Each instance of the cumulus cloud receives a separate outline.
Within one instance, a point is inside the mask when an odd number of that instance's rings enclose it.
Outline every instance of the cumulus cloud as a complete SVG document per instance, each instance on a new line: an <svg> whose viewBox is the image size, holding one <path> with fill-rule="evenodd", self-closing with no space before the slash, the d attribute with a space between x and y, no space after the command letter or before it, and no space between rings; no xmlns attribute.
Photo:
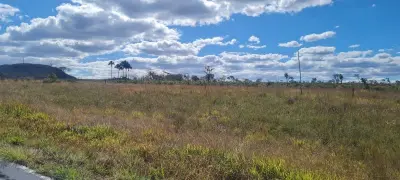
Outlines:
<svg viewBox="0 0 400 180"><path fill-rule="evenodd" d="M332 0L180 0L143 0L139 1L123 0L73 0L73 3L65 3L55 9L55 16L31 19L29 22L7 27L4 33L0 35L0 64L21 62L22 56L28 62L70 67L73 75L83 78L109 78L109 67L107 63L111 56L102 56L114 53L120 53L124 56L113 59L118 63L123 60L129 61L135 69L131 75L144 75L149 69L160 70L166 70L173 73L203 74L203 65L210 65L214 67L217 75L233 75L245 78L257 78L262 77L268 80L282 78L284 72L295 72L298 67L297 53L290 56L272 53L264 54L229 52L199 56L202 49L207 46L227 46L236 44L237 40L220 37L198 39L191 42L182 42L179 26L193 26L215 24L229 20L233 14L242 14L248 16L257 16L267 13L297 13L307 8L330 5ZM337 48L328 46L315 46L300 49L300 57L305 78L317 77L321 79L329 79L335 71L345 74L360 73L365 77L395 75L400 75L400 57L383 52L376 54L372 51L361 51L335 52ZM300 39L305 42L312 42L333 37L336 33L332 31L304 36ZM262 45L259 38L255 37L239 48L259 49L267 46ZM0 8L0 19L7 19L12 16L18 15L19 10L15 8L12 13ZM303 45L296 40L280 44L281 47L299 47ZM83 63L82 58L90 58L100 57L105 59Z"/></svg>
<svg viewBox="0 0 400 180"><path fill-rule="evenodd" d="M291 42L281 43L277 46L284 47L301 47L302 45L302 44L296 41L289 41Z"/></svg>
<svg viewBox="0 0 400 180"><path fill-rule="evenodd" d="M147 18L151 17L162 21L167 24L180 25L187 25L191 26L209 24L215 24L230 18L232 14L243 14L249 16L257 16L266 13L294 13L299 12L306 8L329 5L334 2L331 0L250 0L246 1L236 0L215 0L211 1L205 0L174 0L152 1L142 1L120 0L115 1L103 0L74 0L74 2L81 3L94 4L105 9L112 10L117 10L127 16L133 18Z"/></svg>
<svg viewBox="0 0 400 180"><path fill-rule="evenodd" d="M260 43L260 39L257 37L253 35L247 40L252 43L259 44Z"/></svg>
<svg viewBox="0 0 400 180"><path fill-rule="evenodd" d="M228 62L247 62L266 61L278 61L284 59L289 57L287 55L277 54L271 54L273 53L265 54L256 54L246 53L228 52L224 52L220 54L220 57L222 57L223 61Z"/></svg>
<svg viewBox="0 0 400 180"><path fill-rule="evenodd" d="M320 34L311 34L304 36L303 36L299 39L302 41L309 42L313 42L326 39L334 37L336 34L336 32L332 31L326 31L328 32L324 32Z"/></svg>
<svg viewBox="0 0 400 180"><path fill-rule="evenodd" d="M177 30L170 28L154 19L132 19L111 11L106 11L101 8L91 4L81 4L63 4L57 7L57 15L44 18L36 18L31 20L30 23L22 23L18 26L11 26L7 27L5 33L0 35L0 44L3 45L3 53L7 52L10 56L61 57L68 56L81 58L85 56L104 54L119 50L126 44L142 42L163 40L174 41L178 40L180 35Z"/></svg>
<svg viewBox="0 0 400 180"><path fill-rule="evenodd" d="M375 55L375 58L382 59L386 59L391 57L391 54L385 53L379 53Z"/></svg>
<svg viewBox="0 0 400 180"><path fill-rule="evenodd" d="M350 45L349 48L357 48L361 46L358 44L353 44L355 45Z"/></svg>
<svg viewBox="0 0 400 180"><path fill-rule="evenodd" d="M336 56L342 59L350 58L365 57L370 55L374 52L372 50L369 50L365 51L351 51L345 52L341 52Z"/></svg>
<svg viewBox="0 0 400 180"><path fill-rule="evenodd" d="M259 45L261 46L255 45L248 45L245 47L256 50L266 48L266 45Z"/></svg>
<svg viewBox="0 0 400 180"><path fill-rule="evenodd" d="M199 0L185 0L141 1L119 0L115 1L101 0L72 0L72 3L65 3L55 8L56 15L43 18L35 18L26 23L7 27L4 33L0 35L0 42L14 42L3 47L2 53L8 52L10 56L52 56L57 57L56 52L60 52L58 57L68 56L80 58L93 55L98 55L123 50L130 53L139 53L148 52L153 55L160 55L164 52L171 52L171 47L177 47L176 54L197 54L202 45L178 42L181 34L175 29L169 27L169 25L198 25L213 24L230 19L231 14L240 14L253 15L261 13L287 13L299 12L305 8L329 5L332 0L292 0L288 1L268 0L250 0L245 3L235 0L217 0L213 1ZM16 15L19 10L8 5L0 4L0 18ZM54 45L51 49L55 52L45 55L39 55L49 52L44 48ZM248 48L259 49L266 45L248 45ZM191 51L187 48L191 46L196 46ZM235 40L228 43L235 44ZM157 51L150 49L156 47ZM258 38L255 43L260 43ZM36 49L36 53L30 52Z"/></svg>
<svg viewBox="0 0 400 180"><path fill-rule="evenodd" d="M256 16L260 15L264 13L294 13L299 12L306 8L320 6L328 5L334 2L331 0L250 0L246 1L238 0L217 0L218 2L227 3L231 6L231 11L241 13L250 16Z"/></svg>
<svg viewBox="0 0 400 180"><path fill-rule="evenodd" d="M236 39L233 39L227 42L223 42L224 38L222 37L213 37L215 38L203 39L199 39L191 43L182 43L178 41L174 40L170 41L166 40L162 41L152 42L144 41L139 43L131 44L127 45L124 50L126 52L135 55L141 54L141 53L158 56L165 55L177 55L181 56L196 55L200 52L201 49L208 45L218 45L223 46L232 45L236 43Z"/></svg>
<svg viewBox="0 0 400 180"><path fill-rule="evenodd" d="M253 35L249 37L248 42L250 44L244 45L239 45L239 49L240 48L242 49L246 47L250 49L256 50L266 48L266 45L260 45L260 41L261 42L259 38Z"/></svg>
<svg viewBox="0 0 400 180"><path fill-rule="evenodd" d="M63 4L56 8L58 12L57 16L51 16L47 18L38 18L31 20L31 24L23 23L19 26L11 26L7 28L6 33L2 36L7 36L9 40L22 41L32 41L46 39L53 39L57 38L83 40L89 40L95 38L105 40L127 39L138 40L155 40L167 38L177 39L179 36L178 32L152 20L147 20L129 19L114 13L105 11L98 7L90 5L81 5Z"/></svg>
<svg viewBox="0 0 400 180"><path fill-rule="evenodd" d="M109 11L116 10L128 17L136 19L151 18L157 19L166 24L173 25L180 25L193 26L199 24L214 24L230 18L231 13L227 4L213 1L197 0L173 0L151 1L142 1L120 0L115 1L101 0L74 0L75 2L87 4L93 4Z"/></svg>
<svg viewBox="0 0 400 180"><path fill-rule="evenodd" d="M298 51L302 54L321 54L323 55L330 54L334 53L336 49L335 47L319 46L314 46L316 47L302 48Z"/></svg>
<svg viewBox="0 0 400 180"><path fill-rule="evenodd" d="M19 12L19 9L11 6L7 4L4 4L0 3L0 22L8 22L9 20L8 18L15 15L15 14Z"/></svg>

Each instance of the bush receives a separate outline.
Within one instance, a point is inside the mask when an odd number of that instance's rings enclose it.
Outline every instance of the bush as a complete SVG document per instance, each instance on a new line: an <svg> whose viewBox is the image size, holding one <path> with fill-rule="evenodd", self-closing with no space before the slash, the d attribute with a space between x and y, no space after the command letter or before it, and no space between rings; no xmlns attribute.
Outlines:
<svg viewBox="0 0 400 180"><path fill-rule="evenodd" d="M53 73L49 75L48 78L47 78L42 82L45 83L54 83L58 81L58 76L57 78L56 74Z"/></svg>

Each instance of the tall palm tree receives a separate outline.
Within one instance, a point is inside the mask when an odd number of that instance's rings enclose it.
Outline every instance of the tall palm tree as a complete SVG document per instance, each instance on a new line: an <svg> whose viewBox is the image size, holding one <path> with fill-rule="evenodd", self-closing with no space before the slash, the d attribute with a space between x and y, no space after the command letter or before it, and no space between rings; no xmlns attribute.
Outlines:
<svg viewBox="0 0 400 180"><path fill-rule="evenodd" d="M339 74L335 74L334 73L333 78L336 84L339 84L340 81Z"/></svg>
<svg viewBox="0 0 400 180"><path fill-rule="evenodd" d="M115 63L112 61L111 60L108 64L111 68L111 80L113 78L112 71L113 67Z"/></svg>
<svg viewBox="0 0 400 180"><path fill-rule="evenodd" d="M132 68L133 69L129 62L126 61L126 67L124 68L126 68L128 72L127 73L127 78L129 73L129 72Z"/></svg>
<svg viewBox="0 0 400 180"><path fill-rule="evenodd" d="M120 63L119 70L123 71L122 72L122 76L120 77L124 77L124 68L122 64L123 63Z"/></svg>
<svg viewBox="0 0 400 180"><path fill-rule="evenodd" d="M125 74L125 78L127 78L129 70L133 68L132 67L129 62L125 61L122 61L121 64L122 68L125 69L126 73Z"/></svg>
<svg viewBox="0 0 400 180"><path fill-rule="evenodd" d="M343 82L344 76L341 74L339 74L339 79L341 84L343 84Z"/></svg>
<svg viewBox="0 0 400 180"><path fill-rule="evenodd" d="M118 69L118 78L120 78L119 73L122 67L120 63L114 66L116 67L114 68Z"/></svg>
<svg viewBox="0 0 400 180"><path fill-rule="evenodd" d="M286 86L287 85L288 86L289 82L288 84L289 80L289 76L290 77L288 73L285 73L284 76L287 82Z"/></svg>

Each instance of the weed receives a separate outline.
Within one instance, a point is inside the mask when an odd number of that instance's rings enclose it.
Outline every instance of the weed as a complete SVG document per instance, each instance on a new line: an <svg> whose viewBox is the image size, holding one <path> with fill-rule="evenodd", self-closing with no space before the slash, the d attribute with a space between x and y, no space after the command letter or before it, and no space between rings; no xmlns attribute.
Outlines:
<svg viewBox="0 0 400 180"><path fill-rule="evenodd" d="M17 146L22 145L24 144L25 140L23 137L19 136L15 136L8 138L6 141L10 144Z"/></svg>

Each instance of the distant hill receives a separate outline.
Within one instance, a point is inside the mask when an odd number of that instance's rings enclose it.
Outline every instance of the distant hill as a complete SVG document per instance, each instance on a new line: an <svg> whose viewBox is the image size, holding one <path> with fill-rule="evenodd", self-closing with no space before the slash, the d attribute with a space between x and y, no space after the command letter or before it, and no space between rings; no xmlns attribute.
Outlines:
<svg viewBox="0 0 400 180"><path fill-rule="evenodd" d="M8 78L12 79L19 78L28 78L39 79L43 79L47 78L50 74L54 73L60 79L76 79L76 78L67 74L58 68L53 67L51 66L39 64L28 64L23 64L1 65L0 66L0 75L4 78Z"/></svg>

